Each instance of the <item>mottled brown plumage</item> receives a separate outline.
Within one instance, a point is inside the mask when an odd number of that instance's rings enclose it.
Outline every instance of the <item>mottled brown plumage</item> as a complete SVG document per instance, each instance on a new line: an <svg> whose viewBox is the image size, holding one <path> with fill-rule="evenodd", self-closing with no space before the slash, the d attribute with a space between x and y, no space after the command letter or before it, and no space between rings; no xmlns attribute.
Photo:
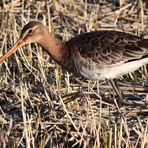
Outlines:
<svg viewBox="0 0 148 148"><path fill-rule="evenodd" d="M43 24L37 21L32 21L23 28L19 39L10 51L0 58L0 62L1 62L8 57L13 53L19 48L27 44L34 42L43 47L54 60L64 68L71 72L75 73L75 74L83 76L89 79L99 80L100 79L113 79L118 77L129 72L131 72L137 69L141 66L148 63L148 39L143 39L137 36L127 33L115 31L98 31L81 34L65 42L61 42L48 32L48 31L43 25Z"/></svg>
<svg viewBox="0 0 148 148"><path fill-rule="evenodd" d="M66 42L64 48L68 48L68 54L70 54L69 58L70 59L66 61L70 61L74 58L75 64L71 64L76 66L76 71L77 71L81 74L90 79L112 79L120 76L129 72L131 72L137 69L144 64L148 63L148 41L147 39L143 39L137 36L128 33L116 31L94 31L96 32L92 32L81 34L73 38ZM136 64L136 62L139 62L139 65L134 65L136 66L124 72L124 68L121 74L118 70L118 69L123 68L124 64L128 67L128 63L131 64ZM92 76L89 75L89 74L82 74L83 69L88 69L87 72L89 73L89 69ZM114 71L111 72L110 70L115 70L115 75L113 74L111 76L105 74L107 73L114 73ZM115 67L118 67L117 72L116 71ZM96 73L97 74L96 76L92 75Z"/></svg>
<svg viewBox="0 0 148 148"><path fill-rule="evenodd" d="M90 58L97 63L101 64L105 64L109 65L118 63L123 62L127 62L133 60L139 59L146 55L148 55L148 44L147 42L148 40L142 39L141 38L134 35L122 32L114 31L96 31L94 32L86 33L79 35L72 39L67 42L67 46L68 44L70 49L74 44L75 46L77 51L79 51L82 56L86 58ZM142 44L145 43L147 44Z"/></svg>

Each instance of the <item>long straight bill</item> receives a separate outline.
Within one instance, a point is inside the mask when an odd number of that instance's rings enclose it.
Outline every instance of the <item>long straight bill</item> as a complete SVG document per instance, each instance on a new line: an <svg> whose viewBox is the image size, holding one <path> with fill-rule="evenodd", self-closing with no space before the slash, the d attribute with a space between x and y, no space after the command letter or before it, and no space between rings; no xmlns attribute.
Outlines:
<svg viewBox="0 0 148 148"><path fill-rule="evenodd" d="M20 38L14 45L5 55L0 58L0 63L1 63L7 58L13 54L16 50L20 48L24 45L26 44L23 42L22 41Z"/></svg>

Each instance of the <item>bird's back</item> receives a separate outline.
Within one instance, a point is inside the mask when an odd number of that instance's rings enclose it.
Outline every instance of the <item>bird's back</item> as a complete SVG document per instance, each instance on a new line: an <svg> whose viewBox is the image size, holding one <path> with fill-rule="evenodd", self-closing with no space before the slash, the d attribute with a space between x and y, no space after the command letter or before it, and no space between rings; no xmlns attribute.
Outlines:
<svg viewBox="0 0 148 148"><path fill-rule="evenodd" d="M76 73L79 73L85 77L91 78L89 77L94 77L92 73L98 73L95 75L95 79L101 75L100 73L110 69L105 68L113 66L118 65L122 63L129 63L133 61L135 61L148 57L148 39L143 39L137 36L128 33L115 31L97 31L93 32L81 34L71 39L66 43L66 47L68 48L70 54L69 59L70 57L69 61L73 61L73 68ZM75 71L74 67L75 65L76 69ZM97 71L100 70L100 72Z"/></svg>

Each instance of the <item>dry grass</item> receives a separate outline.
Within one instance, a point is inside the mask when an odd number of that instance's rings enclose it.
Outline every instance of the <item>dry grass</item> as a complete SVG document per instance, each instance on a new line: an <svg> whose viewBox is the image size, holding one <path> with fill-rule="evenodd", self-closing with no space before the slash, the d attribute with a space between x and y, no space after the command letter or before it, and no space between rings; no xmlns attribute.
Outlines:
<svg viewBox="0 0 148 148"><path fill-rule="evenodd" d="M148 123L147 119L148 115L147 102L148 96L147 89L148 84L146 80L147 70L145 66L135 73L120 78L122 89L127 96L126 103L119 107L111 88L106 82L94 82L85 80L81 78L75 78L56 64L51 59L46 53L42 52L41 48L33 44L31 44L18 51L8 59L5 60L3 64L0 64L0 147L26 147L30 148L43 147L92 147L96 148L101 147L125 147L130 148L143 147L148 147ZM121 0L114 2L107 0L94 1L86 0L47 0L43 1L39 0L31 0L27 1L19 0L14 0L10 2L7 0L2 0L0 3L0 55L4 55L18 38L22 27L28 22L32 20L39 20L48 26L49 30L57 35L57 37L63 40L67 40L73 36L82 32L105 29L121 30L139 35L146 33L147 28L148 4L139 0ZM135 94L137 98L129 98L129 94Z"/></svg>

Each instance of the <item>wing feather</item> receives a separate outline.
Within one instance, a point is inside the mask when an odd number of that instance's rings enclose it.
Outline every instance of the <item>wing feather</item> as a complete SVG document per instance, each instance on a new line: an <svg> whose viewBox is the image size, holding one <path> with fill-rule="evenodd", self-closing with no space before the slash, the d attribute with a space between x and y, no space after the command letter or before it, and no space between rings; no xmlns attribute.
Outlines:
<svg viewBox="0 0 148 148"><path fill-rule="evenodd" d="M147 55L148 55L148 39L142 39L139 37L128 33L115 31L97 31L95 32L85 33L77 36L73 38L66 43L67 46L76 52L80 52L78 53L83 57L87 59L91 59L97 63L104 64L108 65L115 64L122 62L127 62L133 60L139 59Z"/></svg>

